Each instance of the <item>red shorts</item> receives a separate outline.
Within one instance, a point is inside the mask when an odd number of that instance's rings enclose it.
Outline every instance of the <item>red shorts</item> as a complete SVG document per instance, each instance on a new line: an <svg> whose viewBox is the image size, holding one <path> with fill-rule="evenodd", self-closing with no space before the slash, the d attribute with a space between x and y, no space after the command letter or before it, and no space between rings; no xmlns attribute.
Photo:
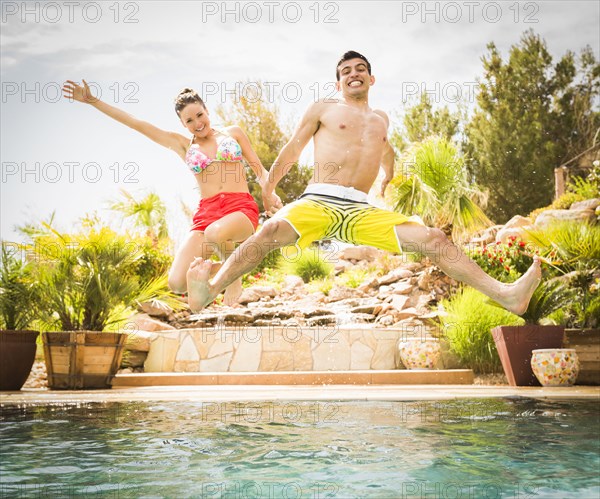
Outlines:
<svg viewBox="0 0 600 499"><path fill-rule="evenodd" d="M255 230L258 225L259 209L253 197L249 193L239 192L225 192L205 199L201 199L196 213L193 219L192 231L204 231L207 226L229 214L236 212L240 212L247 216Z"/></svg>

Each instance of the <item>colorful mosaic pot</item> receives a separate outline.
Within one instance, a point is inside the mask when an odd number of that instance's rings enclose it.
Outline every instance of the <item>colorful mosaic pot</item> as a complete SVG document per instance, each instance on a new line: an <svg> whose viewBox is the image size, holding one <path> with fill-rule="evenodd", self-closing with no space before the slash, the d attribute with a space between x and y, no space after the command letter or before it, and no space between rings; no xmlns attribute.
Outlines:
<svg viewBox="0 0 600 499"><path fill-rule="evenodd" d="M439 340L414 338L415 339L408 339L404 341L400 341L398 345L400 358L407 369L433 369L439 358L441 353Z"/></svg>
<svg viewBox="0 0 600 499"><path fill-rule="evenodd" d="M532 352L531 364L533 372L542 386L552 387L561 386L570 386L574 384L577 378L580 366L578 357L574 349L537 349Z"/></svg>

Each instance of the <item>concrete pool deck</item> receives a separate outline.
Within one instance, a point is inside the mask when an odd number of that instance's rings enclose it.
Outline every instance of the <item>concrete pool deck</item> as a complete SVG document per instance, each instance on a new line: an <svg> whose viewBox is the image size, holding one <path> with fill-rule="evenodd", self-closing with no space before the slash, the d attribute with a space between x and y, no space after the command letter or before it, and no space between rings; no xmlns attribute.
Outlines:
<svg viewBox="0 0 600 499"><path fill-rule="evenodd" d="M249 386L231 385L209 385L207 386L155 386L115 388L106 390L54 391L43 389L26 389L16 392L0 392L0 404L7 405L107 402L158 401L214 402L239 401L255 402L262 401L395 401L448 400L468 398L523 398L557 400L600 400L600 386L549 387L522 387L475 385L316 385L253 385Z"/></svg>

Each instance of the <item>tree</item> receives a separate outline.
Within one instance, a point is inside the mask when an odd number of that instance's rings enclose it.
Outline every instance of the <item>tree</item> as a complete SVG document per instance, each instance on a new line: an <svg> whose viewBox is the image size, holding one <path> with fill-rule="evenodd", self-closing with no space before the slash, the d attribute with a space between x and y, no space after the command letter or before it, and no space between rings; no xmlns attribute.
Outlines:
<svg viewBox="0 0 600 499"><path fill-rule="evenodd" d="M168 239L168 229L166 219L166 207L158 195L152 192L139 200L122 188L121 193L124 199L119 201L111 202L110 209L120 212L124 219L132 219L134 226L137 228L145 229L147 235L153 242L155 246L161 241Z"/></svg>
<svg viewBox="0 0 600 499"><path fill-rule="evenodd" d="M421 142L432 136L436 136L441 137L447 140L451 140L458 132L460 120L460 112L451 112L447 106L439 109L433 110L433 105L427 93L422 93L419 102L406 110L403 120L403 128L394 130L390 139L391 144L395 147L398 152L402 152L412 143Z"/></svg>
<svg viewBox="0 0 600 499"><path fill-rule="evenodd" d="M485 206L486 195L475 187L469 184L467 170L462 157L457 150L447 139L431 137L423 142L414 144L403 156L402 164L406 166L391 182L389 194L395 210L407 214L417 214L423 218L426 224L440 227L451 226L455 240L468 231L476 230L491 224L480 206Z"/></svg>
<svg viewBox="0 0 600 499"><path fill-rule="evenodd" d="M289 133L285 132L280 124L280 116L277 106L267 104L263 96L268 95L263 84L259 81L242 87L256 90L236 95L233 104L226 108L220 105L215 111L225 126L235 124L241 127L248 136L253 147L264 167L269 170L288 139ZM302 194L312 174L311 170L308 166L296 165L278 184L276 191L281 198L284 204L294 201ZM261 193L254 174L248 167L247 169L250 191L257 202L261 211L263 210Z"/></svg>
<svg viewBox="0 0 600 499"><path fill-rule="evenodd" d="M490 191L489 214L501 223L518 213L528 213L538 207L547 205L553 197L553 170L572 155L580 152L591 145L591 131L598 122L598 114L592 112L593 100L598 94L598 67L590 49L583 52L580 70L582 83L576 83L577 69L574 56L570 51L555 65L543 39L527 30L518 44L511 47L508 60L504 62L494 43L488 45L488 54L483 57L484 75L479 84L477 99L478 108L466 129L467 140L465 146L469 158L469 169L475 180Z"/></svg>

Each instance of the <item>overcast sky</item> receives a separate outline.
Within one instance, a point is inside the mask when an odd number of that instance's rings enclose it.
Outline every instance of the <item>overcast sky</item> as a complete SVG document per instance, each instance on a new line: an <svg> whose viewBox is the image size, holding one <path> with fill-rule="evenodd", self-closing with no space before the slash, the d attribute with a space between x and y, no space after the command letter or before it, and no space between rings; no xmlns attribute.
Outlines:
<svg viewBox="0 0 600 499"><path fill-rule="evenodd" d="M555 60L569 50L577 52L587 44L599 55L600 1L474 1L458 2L334 1L195 2L189 1L27 2L2 0L1 67L2 90L1 143L2 168L0 230L2 239L16 240L15 225L47 218L54 209L59 226L66 230L79 216L97 211L108 220L107 201L116 198L121 188L137 194L155 190L168 205L171 234L178 241L189 228L179 203L195 207L199 199L193 177L178 156L106 117L91 107L61 99L59 89L65 79L88 80L104 100L164 129L186 133L173 110L172 99L186 85L203 93L209 110L233 100L233 89L260 79L272 90L266 97L278 104L287 122L295 123L311 101L332 95L336 61L345 50L357 50L369 58L377 81L370 94L370 105L385 110L393 118L404 109L402 103L424 89L440 104L454 104L459 96L471 102L474 83L482 72L481 57L492 40L506 57L509 48L528 28L543 36ZM303 158L310 161L310 146Z"/></svg>

